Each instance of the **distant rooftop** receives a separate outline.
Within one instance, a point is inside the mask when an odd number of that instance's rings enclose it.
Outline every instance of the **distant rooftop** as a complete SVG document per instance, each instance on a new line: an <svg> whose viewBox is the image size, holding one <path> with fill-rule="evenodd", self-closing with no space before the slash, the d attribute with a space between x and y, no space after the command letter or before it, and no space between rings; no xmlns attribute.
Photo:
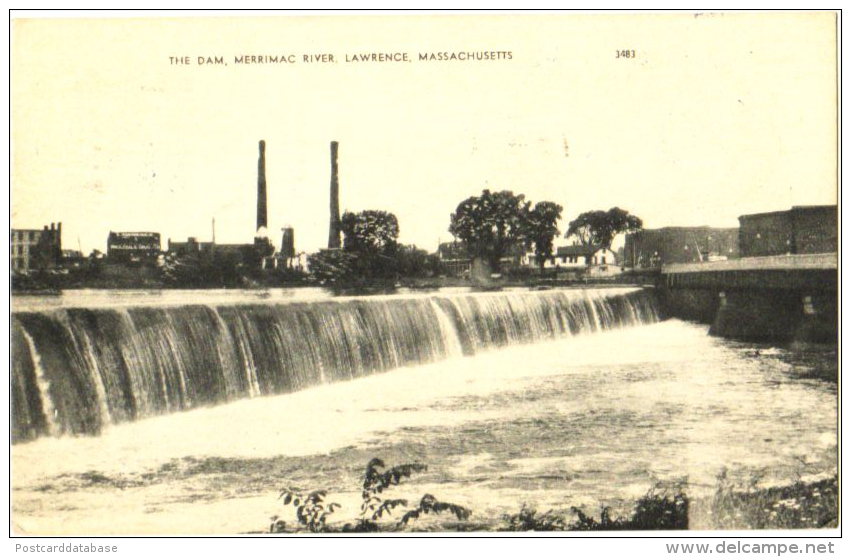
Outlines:
<svg viewBox="0 0 851 557"><path fill-rule="evenodd" d="M604 246L584 245L570 245L557 248L556 253L559 256L591 256Z"/></svg>
<svg viewBox="0 0 851 557"><path fill-rule="evenodd" d="M757 213L753 213L742 215L738 218L745 218L759 216L777 215L787 213L794 211L810 211L814 210L818 211L831 210L837 210L837 204L832 204L830 205L799 205L793 206L789 209Z"/></svg>

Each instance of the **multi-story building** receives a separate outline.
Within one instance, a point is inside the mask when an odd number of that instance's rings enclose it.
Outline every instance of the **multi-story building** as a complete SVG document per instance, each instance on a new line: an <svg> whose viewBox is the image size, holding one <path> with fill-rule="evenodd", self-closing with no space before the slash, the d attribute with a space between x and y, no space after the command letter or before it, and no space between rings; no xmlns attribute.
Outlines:
<svg viewBox="0 0 851 557"><path fill-rule="evenodd" d="M12 271L26 272L32 269L48 267L59 264L62 260L61 239L61 222L57 224L51 223L49 227L45 225L42 229L10 229L10 266Z"/></svg>
<svg viewBox="0 0 851 557"><path fill-rule="evenodd" d="M739 217L740 224L738 241L740 253L743 257L794 254L823 253L832 253L838 250L837 205L826 205L824 206L796 206L784 211L744 215Z"/></svg>
<svg viewBox="0 0 851 557"><path fill-rule="evenodd" d="M114 232L110 231L107 242L107 260L112 263L128 263L155 262L161 251L161 243L160 234L155 232Z"/></svg>

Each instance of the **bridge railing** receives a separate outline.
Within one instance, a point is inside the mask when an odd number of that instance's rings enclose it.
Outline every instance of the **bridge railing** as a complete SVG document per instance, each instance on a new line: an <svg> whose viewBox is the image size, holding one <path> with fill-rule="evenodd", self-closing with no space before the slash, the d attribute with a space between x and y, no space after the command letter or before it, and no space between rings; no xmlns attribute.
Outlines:
<svg viewBox="0 0 851 557"><path fill-rule="evenodd" d="M717 261L663 265L661 271L662 275L671 274L710 272L739 271L780 270L834 270L838 268L838 261L837 252L820 254L804 254L750 257Z"/></svg>

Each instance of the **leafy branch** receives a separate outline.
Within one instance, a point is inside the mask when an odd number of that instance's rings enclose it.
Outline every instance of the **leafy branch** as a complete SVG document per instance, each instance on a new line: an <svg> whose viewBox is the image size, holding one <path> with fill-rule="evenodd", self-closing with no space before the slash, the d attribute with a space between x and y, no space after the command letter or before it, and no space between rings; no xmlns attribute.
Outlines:
<svg viewBox="0 0 851 557"><path fill-rule="evenodd" d="M404 464L387 469L382 459L374 458L367 464L362 485L362 500L359 519L353 523L346 523L340 528L344 532L379 532L379 521L392 515L395 509L408 507L407 499L384 499L381 495L384 491L417 473L427 471L427 466L419 463ZM297 522L312 532L329 532L335 530L327 525L327 520L341 505L326 502L327 493L324 489L307 493L295 487L281 490L279 497L285 506L294 505ZM406 512L394 526L401 529L424 514L452 513L459 520L467 520L472 513L470 509L457 505L440 501L430 494L426 494L421 499L417 507ZM277 516L271 517L270 533L281 533L286 531L286 523Z"/></svg>
<svg viewBox="0 0 851 557"><path fill-rule="evenodd" d="M312 532L323 532L326 528L326 522L328 518L335 510L340 508L339 504L334 502L326 503L325 498L328 493L324 490L318 490L306 494L294 488L282 489L279 496L285 506L292 504L296 509L296 517L299 523L307 528ZM273 522L272 529L274 530L277 523L282 521ZM283 524L279 528L283 529Z"/></svg>
<svg viewBox="0 0 851 557"><path fill-rule="evenodd" d="M455 515L458 520L467 520L473 512L462 506L440 501L430 494L426 494L421 499L419 505L416 509L409 511L402 517L399 523L401 525L407 525L410 521L418 519L422 514L438 514L448 512Z"/></svg>

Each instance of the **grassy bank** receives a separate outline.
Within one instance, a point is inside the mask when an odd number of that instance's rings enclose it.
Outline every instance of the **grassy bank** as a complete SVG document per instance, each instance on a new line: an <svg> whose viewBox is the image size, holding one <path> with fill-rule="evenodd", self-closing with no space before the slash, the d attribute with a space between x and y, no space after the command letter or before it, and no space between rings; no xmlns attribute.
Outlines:
<svg viewBox="0 0 851 557"><path fill-rule="evenodd" d="M729 485L722 479L713 497L696 501L690 513L690 529L756 529L763 530L833 528L838 527L838 475L833 477L812 482L797 481L789 485L741 490Z"/></svg>

